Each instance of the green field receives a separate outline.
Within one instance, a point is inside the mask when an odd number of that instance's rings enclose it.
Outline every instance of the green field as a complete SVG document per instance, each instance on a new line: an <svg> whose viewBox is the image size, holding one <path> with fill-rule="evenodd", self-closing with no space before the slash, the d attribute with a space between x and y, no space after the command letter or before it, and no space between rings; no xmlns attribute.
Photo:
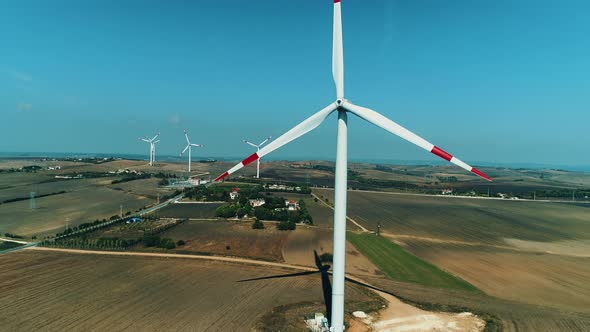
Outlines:
<svg viewBox="0 0 590 332"><path fill-rule="evenodd" d="M349 232L347 235L350 242L364 255L373 263L379 267L381 271L394 280L419 284L432 287L456 289L478 292L480 291L472 285L409 253L401 247L386 239L372 234L360 234Z"/></svg>
<svg viewBox="0 0 590 332"><path fill-rule="evenodd" d="M171 204L163 208L156 212L159 217L166 218L176 218L197 219L201 219L216 218L215 210L225 203L178 203L176 204Z"/></svg>

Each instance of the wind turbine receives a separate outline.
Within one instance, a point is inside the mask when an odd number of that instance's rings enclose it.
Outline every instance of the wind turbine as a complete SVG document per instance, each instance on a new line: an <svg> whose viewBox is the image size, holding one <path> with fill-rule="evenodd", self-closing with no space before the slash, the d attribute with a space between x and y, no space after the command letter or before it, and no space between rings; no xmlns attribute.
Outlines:
<svg viewBox="0 0 590 332"><path fill-rule="evenodd" d="M188 149L188 171L190 174L191 170L192 152L192 147L203 147L203 145L198 144L194 144L190 142L188 135L186 130L184 130L184 134L187 142L187 146L184 149L180 154L181 157L187 150Z"/></svg>
<svg viewBox="0 0 590 332"><path fill-rule="evenodd" d="M247 144L256 148L257 148L257 152L259 152L261 147L266 143L273 137L271 136L270 136L257 145L246 140L243 140L243 142ZM257 169L256 178L259 178L260 164L260 157L257 161Z"/></svg>
<svg viewBox="0 0 590 332"><path fill-rule="evenodd" d="M347 114L351 113L448 161L491 182L490 177L412 132L382 115L368 108L356 105L344 98L344 83L341 8L340 0L334 0L333 42L332 63L332 71L336 89L336 100L321 110L294 127L278 138L216 178L215 182L221 180L245 166L309 132L317 127L331 114L336 111L338 115L337 138L337 150L334 192L334 231L333 254L333 277L331 325L331 331L339 332L344 330L344 291L345 269L346 220L347 184Z"/></svg>
<svg viewBox="0 0 590 332"><path fill-rule="evenodd" d="M160 140L155 141L156 139L160 134L161 133L157 133L152 139L146 138L138 138L141 140L150 144L150 150L149 154L150 158L149 163L150 166L153 166L153 162L155 161L155 144L159 142Z"/></svg>

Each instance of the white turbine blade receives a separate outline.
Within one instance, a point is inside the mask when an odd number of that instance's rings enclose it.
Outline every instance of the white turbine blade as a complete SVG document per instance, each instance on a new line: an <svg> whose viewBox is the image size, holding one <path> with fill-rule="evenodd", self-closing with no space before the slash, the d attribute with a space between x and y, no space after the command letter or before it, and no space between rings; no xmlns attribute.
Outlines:
<svg viewBox="0 0 590 332"><path fill-rule="evenodd" d="M160 134L159 132L150 140L152 141L156 139Z"/></svg>
<svg viewBox="0 0 590 332"><path fill-rule="evenodd" d="M151 143L151 141L145 138L137 138L145 142Z"/></svg>
<svg viewBox="0 0 590 332"><path fill-rule="evenodd" d="M154 144L154 145L159 142L161 141L159 140L155 141L153 141L152 144Z"/></svg>
<svg viewBox="0 0 590 332"><path fill-rule="evenodd" d="M256 145L255 144L250 142L246 140L243 140L243 142L256 148L260 147Z"/></svg>
<svg viewBox="0 0 590 332"><path fill-rule="evenodd" d="M267 138L258 145L258 147L262 146L263 145L269 141L272 137L273 136L270 136Z"/></svg>
<svg viewBox="0 0 590 332"><path fill-rule="evenodd" d="M340 0L334 0L334 10L333 33L333 55L332 64L333 78L335 83L336 89L337 98L344 98L344 81L343 55L342 32L341 7Z"/></svg>
<svg viewBox="0 0 590 332"><path fill-rule="evenodd" d="M483 178L488 181L492 181L491 178L477 169L467 164L443 150L410 131L382 115L370 109L358 106L345 101L343 107L361 118L420 147L456 165Z"/></svg>
<svg viewBox="0 0 590 332"><path fill-rule="evenodd" d="M319 126L333 111L337 109L337 103L333 103L311 116L279 137L257 152L251 155L227 171L216 178L213 182L216 182L226 177L245 166L257 160L263 156L294 140L307 133Z"/></svg>
<svg viewBox="0 0 590 332"><path fill-rule="evenodd" d="M190 145L187 145L184 149L180 154L181 157L184 153L185 153L188 148L189 150Z"/></svg>
<svg viewBox="0 0 590 332"><path fill-rule="evenodd" d="M189 140L188 135L186 130L184 130L184 134L188 145L189 143L189 145L191 144Z"/></svg>
<svg viewBox="0 0 590 332"><path fill-rule="evenodd" d="M199 144L197 144L191 143L190 146L198 147L202 147L205 145Z"/></svg>

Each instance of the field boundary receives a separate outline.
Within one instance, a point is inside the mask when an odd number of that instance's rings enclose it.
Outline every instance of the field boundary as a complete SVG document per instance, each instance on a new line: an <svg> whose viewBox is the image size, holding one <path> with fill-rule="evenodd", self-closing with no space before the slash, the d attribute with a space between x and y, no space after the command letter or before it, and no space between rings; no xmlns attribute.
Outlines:
<svg viewBox="0 0 590 332"><path fill-rule="evenodd" d="M586 204L590 204L589 201L556 200L528 199L523 198L515 199L509 199L497 197L468 196L451 195L427 194L414 193L394 192L383 191L367 190L354 190L348 189L347 192L353 192L372 193L394 195L419 196L425 197L446 198L468 199L485 200L493 200L507 202L528 202L551 203L567 203ZM334 191L334 188L326 187L312 187L312 196L313 194L313 189L318 189L325 190Z"/></svg>
<svg viewBox="0 0 590 332"><path fill-rule="evenodd" d="M370 232L370 231L355 220L347 215L346 218L350 221L362 231L365 232ZM312 191L311 195L315 198L319 200L318 201L322 202L322 204L328 207L332 210L334 211L334 207L324 201L314 193Z"/></svg>

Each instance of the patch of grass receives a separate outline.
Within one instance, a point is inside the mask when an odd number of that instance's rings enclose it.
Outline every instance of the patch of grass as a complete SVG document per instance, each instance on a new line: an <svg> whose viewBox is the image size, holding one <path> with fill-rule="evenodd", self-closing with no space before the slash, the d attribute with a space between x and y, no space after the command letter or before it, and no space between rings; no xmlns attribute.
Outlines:
<svg viewBox="0 0 590 332"><path fill-rule="evenodd" d="M427 262L411 254L398 245L382 237L377 236L373 234L360 234L349 232L347 236L350 242L364 255L373 263L390 279L405 282L415 283L427 286L442 288L457 289L476 292L480 292L477 288L463 280L450 274Z"/></svg>

